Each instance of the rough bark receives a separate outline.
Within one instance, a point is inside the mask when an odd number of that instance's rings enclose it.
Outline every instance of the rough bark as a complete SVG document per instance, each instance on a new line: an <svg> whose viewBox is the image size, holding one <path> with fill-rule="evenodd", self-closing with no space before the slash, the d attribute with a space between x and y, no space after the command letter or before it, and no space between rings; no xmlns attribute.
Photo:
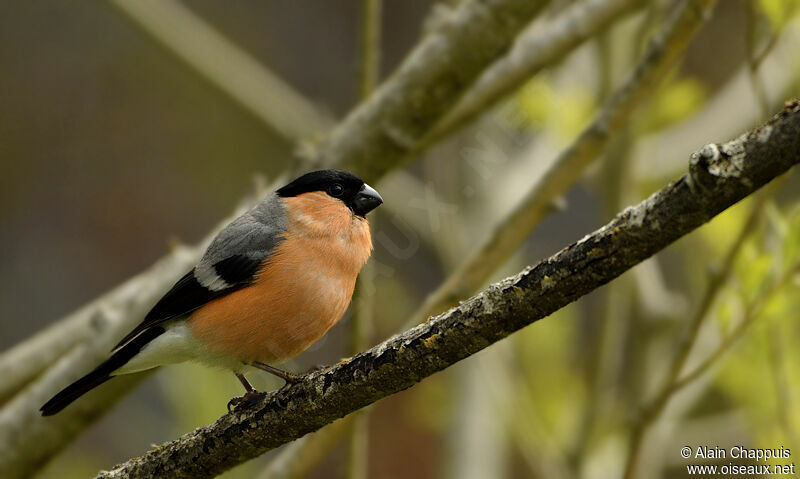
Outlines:
<svg viewBox="0 0 800 479"><path fill-rule="evenodd" d="M722 145L708 144L692 155L688 173L635 206L626 208L608 224L532 267L492 285L458 306L371 349L325 370L310 374L280 397L269 395L249 409L227 414L211 425L196 430L98 476L102 478L209 477L319 428L384 397L402 390L544 317L608 282L701 225L800 162L800 101L794 100L766 124Z"/></svg>

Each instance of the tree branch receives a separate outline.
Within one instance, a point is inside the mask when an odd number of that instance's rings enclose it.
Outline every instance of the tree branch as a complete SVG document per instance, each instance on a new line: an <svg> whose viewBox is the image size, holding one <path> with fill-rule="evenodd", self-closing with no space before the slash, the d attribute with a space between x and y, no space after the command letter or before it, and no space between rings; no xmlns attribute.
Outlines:
<svg viewBox="0 0 800 479"><path fill-rule="evenodd" d="M291 141L326 132L333 124L333 120L288 84L215 29L201 17L177 0L111 0L111 4L116 6L144 31L175 54L180 59L217 87L237 104L250 112L263 123Z"/></svg>
<svg viewBox="0 0 800 479"><path fill-rule="evenodd" d="M420 42L391 76L371 97L371 101L361 104L338 125L318 148L316 161L326 167L334 165L355 171L368 182L379 178L408 159L422 139L475 81L484 69L507 51L522 28L547 4L549 0L464 0L454 12Z"/></svg>
<svg viewBox="0 0 800 479"><path fill-rule="evenodd" d="M611 280L701 225L800 162L800 101L794 100L766 124L723 145L709 144L692 155L688 173L635 206L627 208L608 224L536 265L493 285L456 307L367 351L325 370L309 374L282 397L270 395L250 409L225 415L215 423L158 447L107 472L100 473L100 478L210 477L273 448L300 437L386 396L400 391L548 315Z"/></svg>
<svg viewBox="0 0 800 479"><path fill-rule="evenodd" d="M591 37L609 26L621 17L633 11L642 4L642 0L588 0L573 3L555 18L544 23L532 25L521 34L509 54L494 63L483 73L474 86L470 89L425 138L419 148L423 149L467 124L543 69L554 63Z"/></svg>
<svg viewBox="0 0 800 479"><path fill-rule="evenodd" d="M409 324L418 324L430 316L446 309L484 285L492 273L510 257L552 208L552 201L564 193L603 150L611 139L620 133L636 107L645 101L654 91L656 86L683 53L696 33L709 17L716 0L689 0L682 5L661 32L652 39L641 60L624 84L618 88L579 136L563 151L515 208L499 221L484 242L430 295L412 316Z"/></svg>

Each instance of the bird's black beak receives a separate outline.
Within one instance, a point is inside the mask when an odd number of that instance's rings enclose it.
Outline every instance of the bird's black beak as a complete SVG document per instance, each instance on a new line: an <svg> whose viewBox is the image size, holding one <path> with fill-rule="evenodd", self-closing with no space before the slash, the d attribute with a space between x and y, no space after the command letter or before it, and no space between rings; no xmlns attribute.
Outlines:
<svg viewBox="0 0 800 479"><path fill-rule="evenodd" d="M383 203L383 199L377 191L368 185L364 184L353 200L353 210L355 214L364 217L368 213Z"/></svg>

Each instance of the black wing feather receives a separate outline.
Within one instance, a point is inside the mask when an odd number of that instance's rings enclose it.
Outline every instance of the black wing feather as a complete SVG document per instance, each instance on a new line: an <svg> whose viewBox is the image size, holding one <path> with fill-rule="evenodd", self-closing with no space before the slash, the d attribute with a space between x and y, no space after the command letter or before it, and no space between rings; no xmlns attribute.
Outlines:
<svg viewBox="0 0 800 479"><path fill-rule="evenodd" d="M173 318L189 313L214 300L247 286L252 283L258 270L261 265L261 261L247 255L233 255L218 262L213 266L217 273L230 287L221 290L213 291L205 287L198 282L193 270L184 275L155 305L148 313L142 322L120 341L114 348L115 350L148 328Z"/></svg>
<svg viewBox="0 0 800 479"><path fill-rule="evenodd" d="M213 266L219 276L228 284L238 284L244 282L251 282L256 275L257 271L261 266L261 262L246 255L233 255L218 262Z"/></svg>

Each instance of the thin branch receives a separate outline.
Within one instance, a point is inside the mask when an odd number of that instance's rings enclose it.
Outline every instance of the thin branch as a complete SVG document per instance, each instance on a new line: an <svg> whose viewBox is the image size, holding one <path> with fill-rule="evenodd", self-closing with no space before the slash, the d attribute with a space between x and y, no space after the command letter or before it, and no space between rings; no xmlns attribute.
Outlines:
<svg viewBox="0 0 800 479"><path fill-rule="evenodd" d="M641 284L637 284L632 288L634 281L630 278L623 278L606 288L600 296L601 305L598 309L597 322L589 333L584 333L583 337L593 339L585 350L583 378L587 388L585 406L581 414L581 420L577 436L569 453L571 467L574 474L578 474L587 458L586 452L598 421L601 416L603 392L616 373L614 365L622 363L618 358L624 350L623 343L626 336L621 331L630 327L630 303L638 300L643 288ZM630 152L632 142L630 125L626 125L611 141L602 166L601 178L604 201L603 210L606 214L612 214L631 202L631 189L630 166L632 159Z"/></svg>
<svg viewBox="0 0 800 479"><path fill-rule="evenodd" d="M709 220L800 162L800 101L794 100L766 124L722 145L708 144L692 156L688 173L635 206L627 208L607 225L538 264L493 285L458 306L367 351L322 371L312 373L281 395L270 394L250 409L226 414L214 424L196 430L98 476L103 478L182 477L210 477L280 445L302 436L391 394L401 391L552 313L613 279Z"/></svg>
<svg viewBox="0 0 800 479"><path fill-rule="evenodd" d="M746 16L745 42L746 56L746 61L750 80L754 96L760 109L758 118L761 119L767 116L769 111L768 99L763 82L759 76L758 70L759 66L764 59L770 52L776 43L778 35L770 29L766 45L758 53L758 24L760 19L757 5L753 2L746 2L745 6Z"/></svg>
<svg viewBox="0 0 800 479"><path fill-rule="evenodd" d="M215 85L238 105L251 113L264 123L291 141L326 132L333 125L333 121L293 88L251 56L220 33L202 18L177 0L111 0L111 4L115 5L141 28L201 75Z"/></svg>
<svg viewBox="0 0 800 479"><path fill-rule="evenodd" d="M362 16L361 23L361 61L360 94L362 101L370 96L377 85L380 73L381 53L381 34L382 0L362 0L362 5L361 12Z"/></svg>
<svg viewBox="0 0 800 479"><path fill-rule="evenodd" d="M316 162L324 166L335 165L358 172L369 183L408 160L417 149L420 142L491 63L502 56L511 46L516 36L531 19L547 4L548 0L465 0L415 47L392 75L372 95L369 102L363 103L348 115L318 147Z"/></svg>
<svg viewBox="0 0 800 479"><path fill-rule="evenodd" d="M521 34L510 53L493 64L481 76L476 83L436 126L434 130L425 138L419 148L424 149L469 123L503 98L517 89L534 75L565 56L588 39L607 28L615 21L638 8L643 2L639 0L587 0L573 3L555 18L546 22L532 25Z"/></svg>
<svg viewBox="0 0 800 479"><path fill-rule="evenodd" d="M375 276L373 263L369 262L364 267L359 275L354 310L351 318L350 345L350 354L354 355L368 347L370 335L374 319ZM369 420L368 409L364 409L351 416L347 449L347 471L346 478L351 479L363 479L368 477L368 453L369 437L368 430Z"/></svg>
<svg viewBox="0 0 800 479"><path fill-rule="evenodd" d="M793 401L790 380L791 376L786 367L788 360L786 353L786 338L783 329L783 324L778 324L769 331L770 363L776 399L777 421L784 433L789 449L797 446L798 440L795 426L793 420L794 414Z"/></svg>
<svg viewBox="0 0 800 479"><path fill-rule="evenodd" d="M789 273L782 277L777 281L755 302L747 307L744 318L740 321L729 335L725 337L715 350L701 363L675 381L668 390L668 395L672 395L706 373L712 366L716 364L723 355L730 350L735 343L739 340L760 315L767 302L784 287L785 287L798 271L797 264Z"/></svg>
<svg viewBox="0 0 800 479"><path fill-rule="evenodd" d="M635 476L645 436L650 427L660 416L675 391L674 387L689 358L699 337L700 329L723 287L727 282L736 259L746 240L755 229L767 200L774 192L773 184L760 193L745 222L726 254L718 270L712 273L705 291L689 323L688 329L680 342L678 351L670 364L667 375L659 391L648 405L644 407L632 429L632 433L630 438L624 476L627 479Z"/></svg>
<svg viewBox="0 0 800 479"><path fill-rule="evenodd" d="M622 130L634 109L651 95L658 83L687 47L694 35L709 17L716 0L693 0L684 3L661 33L652 39L642 59L628 79L609 99L592 122L554 162L549 169L529 191L523 200L495 226L486 240L432 293L412 316L409 324L418 324L430 316L444 310L453 305L460 299L478 290L489 278L492 273L510 257L551 209L552 199L562 195L580 176L583 171L603 150L609 141Z"/></svg>
<svg viewBox="0 0 800 479"><path fill-rule="evenodd" d="M361 101L366 100L374 91L379 74L381 45L380 32L382 0L362 0L361 84ZM373 262L368 262L359 275L354 309L351 318L351 341L349 354L354 355L368 347L374 318L375 278ZM364 479L368 478L369 419L368 408L353 414L349 430L347 449L346 479Z"/></svg>
<svg viewBox="0 0 800 479"><path fill-rule="evenodd" d="M747 65L743 65L729 75L727 81L716 90L697 113L679 123L655 133L644 135L638 139L634 148L635 157L640 158L634 175L637 181L661 181L679 171L682 165L675 160L708 138L723 138L733 131L741 131L758 122L759 108L753 96ZM794 55L800 42L800 23L794 22L788 25L777 40L773 54L769 55L759 67L760 77L766 87L769 103L774 108L782 99L795 94L800 76L800 55Z"/></svg>

